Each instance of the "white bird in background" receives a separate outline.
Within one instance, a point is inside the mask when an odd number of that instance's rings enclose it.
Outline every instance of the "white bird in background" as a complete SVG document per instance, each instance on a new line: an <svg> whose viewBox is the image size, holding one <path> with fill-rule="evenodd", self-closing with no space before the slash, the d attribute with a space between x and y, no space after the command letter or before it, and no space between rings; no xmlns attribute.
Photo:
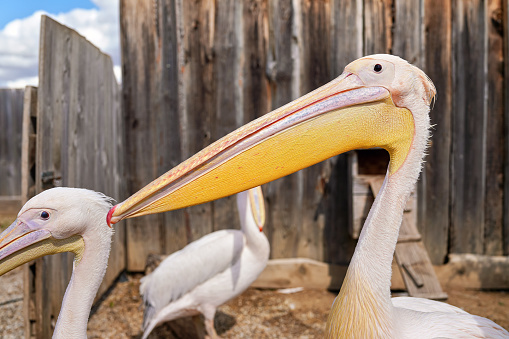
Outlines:
<svg viewBox="0 0 509 339"><path fill-rule="evenodd" d="M60 312L52 338L87 338L87 324L92 304L105 273L110 252L113 230L106 222L107 213L111 207L110 198L100 193L84 189L68 188L54 188L43 192L30 199L21 209L16 220L5 230L0 235L0 275L5 273L29 261L45 255L49 255L64 252L73 252L75 256L72 275L64 296Z"/></svg>
<svg viewBox="0 0 509 339"><path fill-rule="evenodd" d="M434 85L422 71L397 57L388 55L371 55L348 64L341 76L316 90L236 130L163 175L129 198L112 209L108 222L114 223L125 218L175 209L216 199L271 181L322 161L330 157L353 149L382 147L390 153L390 162L386 178L366 221L341 290L330 312L326 332L328 338L509 338L508 332L490 320L469 314L446 304L416 298L390 299L391 266L406 201L418 178L429 136L429 107L435 95Z"/></svg>
<svg viewBox="0 0 509 339"><path fill-rule="evenodd" d="M214 318L217 307L240 294L252 284L267 265L270 249L268 240L262 231L265 220L264 201L260 186L237 194L237 204L242 230L220 230L207 235L189 244L181 250L170 255L150 274L142 278L140 289L145 304L143 339L147 337L154 328L162 323L183 317L203 314L205 319L205 329L211 338L218 337L214 328Z"/></svg>

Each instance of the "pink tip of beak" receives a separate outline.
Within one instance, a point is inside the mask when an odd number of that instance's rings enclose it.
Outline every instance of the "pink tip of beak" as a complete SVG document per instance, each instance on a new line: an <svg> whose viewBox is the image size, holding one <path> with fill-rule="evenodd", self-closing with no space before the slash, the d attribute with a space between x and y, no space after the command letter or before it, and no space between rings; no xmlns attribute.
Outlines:
<svg viewBox="0 0 509 339"><path fill-rule="evenodd" d="M111 219L116 207L118 206L116 205L112 207L109 211L107 215L107 219L106 220L109 227L112 228L112 224L114 224L114 222L112 223Z"/></svg>
<svg viewBox="0 0 509 339"><path fill-rule="evenodd" d="M263 226L259 226L259 231L262 232L263 232Z"/></svg>

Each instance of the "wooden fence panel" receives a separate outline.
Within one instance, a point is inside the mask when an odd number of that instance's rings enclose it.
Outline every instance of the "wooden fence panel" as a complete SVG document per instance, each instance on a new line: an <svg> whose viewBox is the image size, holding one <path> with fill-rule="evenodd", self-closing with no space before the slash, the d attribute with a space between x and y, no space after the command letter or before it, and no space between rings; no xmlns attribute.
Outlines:
<svg viewBox="0 0 509 339"><path fill-rule="evenodd" d="M412 0L286 1L263 0L186 2L177 0L131 2L123 0L121 4L124 71L124 96L128 125L128 169L131 193L235 128L290 101L338 76L346 64L364 54L389 53L399 55L422 68L430 75L438 90L438 98L431 113L432 124L437 124L419 187L419 223L425 244L435 265L443 263L449 251L499 254L505 249L502 238L509 223L502 216L503 191L502 182L506 182L501 166L507 164L506 151L502 97L501 50L500 0L443 2L432 0ZM272 248L271 258L302 256L334 263L347 263L356 243L348 237L347 172L346 158L340 156L263 186L267 205L267 232ZM130 221L128 247L129 269L143 270L146 255L151 252L171 252L213 230L236 226L237 214L233 197L157 216ZM491 127L486 123L488 119L496 121Z"/></svg>
<svg viewBox="0 0 509 339"><path fill-rule="evenodd" d="M24 89L0 89L0 127L2 131L0 134L0 196L17 198L18 200L21 193L21 144Z"/></svg>
<svg viewBox="0 0 509 339"><path fill-rule="evenodd" d="M113 72L113 66L110 57L102 53L76 32L43 15L41 22L41 39L37 112L36 173L35 177L36 193L54 186L80 187L97 190L119 200L125 198L125 190L123 186L122 123L119 99L119 91ZM52 330L51 325L58 315L63 295L72 271L72 255L68 253L45 257L36 262L35 275L35 283L27 282L36 288L34 304L38 316L35 337L48 337ZM117 228L113 240L111 253L105 278L99 290L99 295L105 292L121 271L125 269L125 231L121 228ZM48 179L43 183L43 177Z"/></svg>

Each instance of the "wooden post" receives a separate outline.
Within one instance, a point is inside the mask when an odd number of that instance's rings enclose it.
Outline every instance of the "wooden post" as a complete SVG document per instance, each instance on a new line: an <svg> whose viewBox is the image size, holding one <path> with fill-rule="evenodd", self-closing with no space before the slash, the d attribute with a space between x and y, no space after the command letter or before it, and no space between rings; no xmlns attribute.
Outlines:
<svg viewBox="0 0 509 339"><path fill-rule="evenodd" d="M22 135L21 183L21 190L22 204L25 204L29 199L35 195L35 176L36 142L37 120L37 88L30 86L25 87L24 100ZM36 277L35 272L38 260L41 265L41 259L38 259L23 266L24 291L23 302L25 338L29 339L36 338L37 309L36 304Z"/></svg>

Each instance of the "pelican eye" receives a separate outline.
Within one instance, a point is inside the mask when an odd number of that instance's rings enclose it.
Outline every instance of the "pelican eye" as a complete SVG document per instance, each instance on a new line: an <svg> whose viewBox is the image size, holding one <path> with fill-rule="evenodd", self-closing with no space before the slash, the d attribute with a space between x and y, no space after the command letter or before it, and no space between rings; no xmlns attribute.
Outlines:
<svg viewBox="0 0 509 339"><path fill-rule="evenodd" d="M382 65L380 64L376 64L374 67L374 71L378 73L380 73L382 70Z"/></svg>
<svg viewBox="0 0 509 339"><path fill-rule="evenodd" d="M41 218L46 220L49 219L50 215L49 212L45 211L42 211L40 217L41 215Z"/></svg>

